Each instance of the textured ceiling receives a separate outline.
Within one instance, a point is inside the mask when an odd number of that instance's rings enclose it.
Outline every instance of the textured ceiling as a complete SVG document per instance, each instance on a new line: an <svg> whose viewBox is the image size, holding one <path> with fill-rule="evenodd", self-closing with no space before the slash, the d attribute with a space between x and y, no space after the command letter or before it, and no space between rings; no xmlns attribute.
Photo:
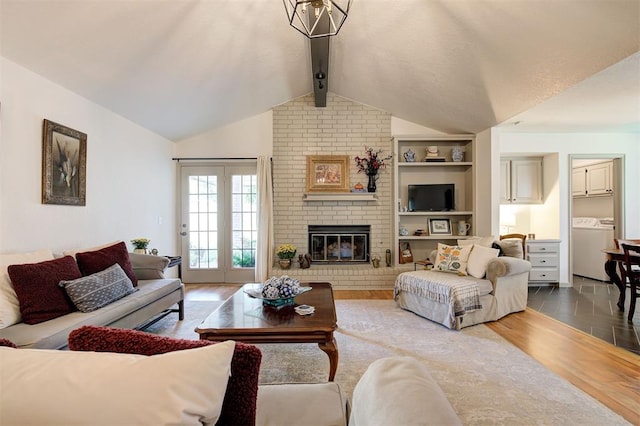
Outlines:
<svg viewBox="0 0 640 426"><path fill-rule="evenodd" d="M557 111L565 113L562 124L577 126L577 117L584 121L592 109L583 107L588 98L590 76L596 78L600 105L604 104L601 94L623 93L614 97L622 114L600 119L610 126L629 126L640 119L639 55L640 45L640 2L636 0L439 0L354 0L351 13L340 33L331 39L329 77L330 92L389 112L395 116L445 133L476 133L518 116L520 121L549 125L558 120ZM281 0L204 0L200 1L140 0L0 0L0 51L1 55L171 140L180 140L254 115L312 91L309 41L288 25ZM571 97L537 115L518 115L574 86L583 109L571 110ZM600 72L618 63L613 81Z"/></svg>

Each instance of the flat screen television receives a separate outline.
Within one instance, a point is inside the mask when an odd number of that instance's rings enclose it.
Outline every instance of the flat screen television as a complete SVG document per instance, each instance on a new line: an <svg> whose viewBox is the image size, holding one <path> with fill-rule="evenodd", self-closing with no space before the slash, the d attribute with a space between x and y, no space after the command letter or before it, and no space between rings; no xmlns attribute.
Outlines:
<svg viewBox="0 0 640 426"><path fill-rule="evenodd" d="M454 184L421 184L419 185L408 185L408 207L409 211L419 212L424 211L450 211L454 210L454 194L455 188Z"/></svg>

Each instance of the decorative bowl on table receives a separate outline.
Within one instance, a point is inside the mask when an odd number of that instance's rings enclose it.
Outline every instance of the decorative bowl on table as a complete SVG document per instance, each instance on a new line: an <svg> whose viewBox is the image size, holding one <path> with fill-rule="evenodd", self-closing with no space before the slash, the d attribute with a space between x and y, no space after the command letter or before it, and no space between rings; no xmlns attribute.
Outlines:
<svg viewBox="0 0 640 426"><path fill-rule="evenodd" d="M294 298L299 295L311 290L311 287L301 287L299 281L286 275L279 277L273 277L267 280L261 287L254 289L244 289L245 293L254 298L261 299L264 305L280 308L294 304Z"/></svg>

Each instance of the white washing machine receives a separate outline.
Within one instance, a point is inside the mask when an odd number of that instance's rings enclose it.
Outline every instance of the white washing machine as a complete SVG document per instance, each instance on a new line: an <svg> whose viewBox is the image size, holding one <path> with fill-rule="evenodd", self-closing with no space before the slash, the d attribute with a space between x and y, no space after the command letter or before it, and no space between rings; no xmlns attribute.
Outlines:
<svg viewBox="0 0 640 426"><path fill-rule="evenodd" d="M604 269L604 265L606 260L606 256L601 250L615 247L614 237L613 222L612 218L601 218L577 217L573 219L573 274L601 281L610 281Z"/></svg>

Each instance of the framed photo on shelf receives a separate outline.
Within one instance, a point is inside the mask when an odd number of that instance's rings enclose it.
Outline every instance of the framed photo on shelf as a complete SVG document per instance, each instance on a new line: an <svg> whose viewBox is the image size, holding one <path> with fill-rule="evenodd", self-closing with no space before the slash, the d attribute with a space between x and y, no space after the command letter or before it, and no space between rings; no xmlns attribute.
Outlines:
<svg viewBox="0 0 640 426"><path fill-rule="evenodd" d="M430 235L452 235L451 224L450 219L441 219L431 218L428 220L429 224L429 231Z"/></svg>
<svg viewBox="0 0 640 426"><path fill-rule="evenodd" d="M306 185L306 192L349 192L349 167L350 157L347 155L311 155L307 156Z"/></svg>
<svg viewBox="0 0 640 426"><path fill-rule="evenodd" d="M87 135L81 132L45 119L43 123L42 177L42 204L50 204L86 206L86 177Z"/></svg>

